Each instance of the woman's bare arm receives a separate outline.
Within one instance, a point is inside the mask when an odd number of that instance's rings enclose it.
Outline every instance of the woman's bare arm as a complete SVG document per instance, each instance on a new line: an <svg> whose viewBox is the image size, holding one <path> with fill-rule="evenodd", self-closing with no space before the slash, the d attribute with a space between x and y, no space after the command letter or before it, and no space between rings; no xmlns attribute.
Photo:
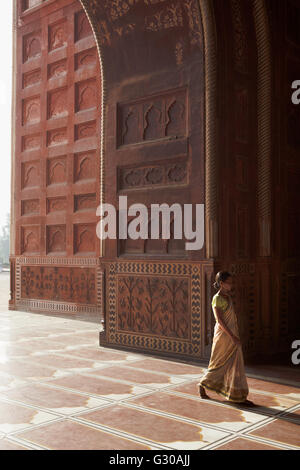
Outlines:
<svg viewBox="0 0 300 470"><path fill-rule="evenodd" d="M223 315L222 311L218 308L217 307L213 307L215 315L220 326L230 337L235 344L240 344L240 341L225 324L223 319Z"/></svg>

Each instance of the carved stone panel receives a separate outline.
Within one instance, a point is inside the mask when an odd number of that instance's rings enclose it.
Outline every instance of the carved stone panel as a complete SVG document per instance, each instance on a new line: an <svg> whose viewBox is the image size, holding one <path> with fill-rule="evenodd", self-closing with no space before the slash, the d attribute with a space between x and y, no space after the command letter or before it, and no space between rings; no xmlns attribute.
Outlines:
<svg viewBox="0 0 300 470"><path fill-rule="evenodd" d="M39 149L41 145L41 135L39 134L34 134L30 135L30 134L22 137L22 151L27 151Z"/></svg>
<svg viewBox="0 0 300 470"><path fill-rule="evenodd" d="M118 106L118 146L131 144L169 137L182 137L186 135L187 129L187 115L186 90L176 90L173 92L169 92L164 95L159 95L134 103L123 104Z"/></svg>
<svg viewBox="0 0 300 470"><path fill-rule="evenodd" d="M66 252L66 226L64 225L50 225L52 226L47 226L46 231L47 237L46 235L47 247L47 254L51 253L55 254L64 253Z"/></svg>
<svg viewBox="0 0 300 470"><path fill-rule="evenodd" d="M30 86L38 84L41 80L41 69L36 69L36 70L28 72L23 74L23 88L26 88Z"/></svg>
<svg viewBox="0 0 300 470"><path fill-rule="evenodd" d="M66 183L67 179L67 158L64 156L63 156L55 158L47 159L47 185L58 184Z"/></svg>
<svg viewBox="0 0 300 470"><path fill-rule="evenodd" d="M41 56L41 31L36 31L38 32L31 33L23 38L23 61L24 63L32 59L37 58Z"/></svg>
<svg viewBox="0 0 300 470"><path fill-rule="evenodd" d="M92 35L92 30L90 24L86 15L84 11L80 11L82 12L77 13L75 19L75 37L76 41L80 40Z"/></svg>
<svg viewBox="0 0 300 470"><path fill-rule="evenodd" d="M21 253L24 254L38 254L40 251L40 227L38 226L25 226L21 227Z"/></svg>
<svg viewBox="0 0 300 470"><path fill-rule="evenodd" d="M60 212L65 211L67 208L67 201L66 197L55 197L53 198L48 198L47 201L47 213Z"/></svg>
<svg viewBox="0 0 300 470"><path fill-rule="evenodd" d="M82 194L80 195L75 195L74 200L74 211L77 212L81 211L92 210L96 213L97 202L96 199L96 194Z"/></svg>
<svg viewBox="0 0 300 470"><path fill-rule="evenodd" d="M65 144L68 142L67 128L60 128L62 129L58 129L52 130L47 132L47 145L50 146Z"/></svg>
<svg viewBox="0 0 300 470"><path fill-rule="evenodd" d="M118 278L118 325L117 327L119 331L133 331L171 338L177 338L190 339L190 320L187 316L189 301L189 283L187 278L181 277L168 279L157 276L120 276Z"/></svg>
<svg viewBox="0 0 300 470"><path fill-rule="evenodd" d="M76 224L74 227L74 254L95 254L96 250L96 224Z"/></svg>
<svg viewBox="0 0 300 470"><path fill-rule="evenodd" d="M49 27L49 51L52 51L59 48L63 47L67 45L67 22L65 21L60 21L60 22L56 24Z"/></svg>
<svg viewBox="0 0 300 470"><path fill-rule="evenodd" d="M65 75L66 75L67 71L67 59L64 59L48 65L48 77L49 79L56 78L60 78Z"/></svg>
<svg viewBox="0 0 300 470"><path fill-rule="evenodd" d="M86 152L74 155L74 182L89 180L94 180L96 177L96 154L94 151Z"/></svg>
<svg viewBox="0 0 300 470"><path fill-rule="evenodd" d="M39 187L40 185L40 162L38 161L29 161L31 162L26 162L22 163L21 171L22 185L22 189L32 188Z"/></svg>
<svg viewBox="0 0 300 470"><path fill-rule="evenodd" d="M76 125L75 128L75 139L78 140L86 138L94 137L96 134L96 122L94 121Z"/></svg>
<svg viewBox="0 0 300 470"><path fill-rule="evenodd" d="M82 111L88 109L94 108L96 105L97 99L96 95L97 91L96 80L92 79L87 81L76 83L76 112Z"/></svg>
<svg viewBox="0 0 300 470"><path fill-rule="evenodd" d="M98 59L97 54L97 48L93 48L79 53L75 56L75 66L76 70L96 65Z"/></svg>
<svg viewBox="0 0 300 470"><path fill-rule="evenodd" d="M96 280L95 269L75 267L32 266L22 266L21 271L21 299L39 299L73 303L84 304L96 304Z"/></svg>
<svg viewBox="0 0 300 470"><path fill-rule="evenodd" d="M190 356L201 356L200 324L201 300L201 268L195 265L183 264L143 262L139 263L127 262L119 262L107 264L107 329L107 336L105 340L111 344L121 345L131 348Z"/></svg>
<svg viewBox="0 0 300 470"><path fill-rule="evenodd" d="M62 117L66 116L68 114L67 97L67 90L68 89L64 88L62 89L56 90L48 94L48 119Z"/></svg>
<svg viewBox="0 0 300 470"><path fill-rule="evenodd" d="M23 103L23 125L34 124L39 122L41 118L40 98L41 97L37 96L36 97L32 97L24 100Z"/></svg>
<svg viewBox="0 0 300 470"><path fill-rule="evenodd" d="M21 210L22 216L37 215L39 215L40 211L40 200L38 199L33 199L29 200L23 200L21 206Z"/></svg>
<svg viewBox="0 0 300 470"><path fill-rule="evenodd" d="M177 159L179 160L168 163L145 166L126 168L118 168L118 190L141 188L147 187L148 188L152 187L184 184L188 184L188 180L189 174L187 161L182 159Z"/></svg>

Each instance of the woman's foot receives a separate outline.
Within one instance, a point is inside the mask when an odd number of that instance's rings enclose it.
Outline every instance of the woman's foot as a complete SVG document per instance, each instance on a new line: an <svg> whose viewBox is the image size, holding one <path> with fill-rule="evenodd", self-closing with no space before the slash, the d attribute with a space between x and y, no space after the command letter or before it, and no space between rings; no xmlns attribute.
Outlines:
<svg viewBox="0 0 300 470"><path fill-rule="evenodd" d="M199 392L201 398L204 399L209 399L209 397L206 393L205 389L202 385L198 384Z"/></svg>

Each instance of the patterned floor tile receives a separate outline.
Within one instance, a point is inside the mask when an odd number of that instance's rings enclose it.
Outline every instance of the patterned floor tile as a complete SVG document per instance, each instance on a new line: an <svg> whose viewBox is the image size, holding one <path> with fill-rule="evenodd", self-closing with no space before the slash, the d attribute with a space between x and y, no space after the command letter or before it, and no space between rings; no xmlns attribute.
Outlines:
<svg viewBox="0 0 300 470"><path fill-rule="evenodd" d="M294 398L300 401L300 380L299 383L299 388L293 387L272 382L269 382L251 378L248 378L248 384L250 389L262 391L278 395L283 395L289 398Z"/></svg>
<svg viewBox="0 0 300 470"><path fill-rule="evenodd" d="M49 421L53 421L57 417L53 414L51 414L31 408L13 403L10 403L0 399L0 431L8 434L9 433L17 431L23 429Z"/></svg>
<svg viewBox="0 0 300 470"><path fill-rule="evenodd" d="M148 393L148 389L116 382L99 377L95 377L88 375L83 375L78 374L70 376L64 377L55 380L51 380L51 384L86 393L106 399L115 400L121 400L131 398L137 395Z"/></svg>
<svg viewBox="0 0 300 470"><path fill-rule="evenodd" d="M251 432L250 435L262 437L265 439L284 444L295 446L300 448L300 439L299 424L285 420L286 419L282 418L274 421Z"/></svg>
<svg viewBox="0 0 300 470"><path fill-rule="evenodd" d="M203 373L204 370L202 368L195 366L191 366L186 364L176 363L175 362L149 358L139 362L138 367L145 370L154 371L158 371L166 373L172 375L190 375L200 377ZM135 367L135 365L131 363L131 367Z"/></svg>
<svg viewBox="0 0 300 470"><path fill-rule="evenodd" d="M79 359L51 353L46 355L37 355L30 360L34 360L35 364L44 365L50 367L58 369L56 370L65 369L70 370L91 369L98 366L98 364L92 361L83 359Z"/></svg>
<svg viewBox="0 0 300 470"><path fill-rule="evenodd" d="M2 393L2 396L12 401L14 400L20 402L53 411L57 413L69 415L83 411L90 408L95 408L107 404L108 402L102 399L91 398L78 394L73 393L63 390L56 389L45 385L35 384L29 384L31 385L24 386L17 389L7 391Z"/></svg>
<svg viewBox="0 0 300 470"><path fill-rule="evenodd" d="M248 410L254 413L260 413L274 415L295 405L295 402L291 399L289 399L284 396L277 396L265 395L261 393L257 393L253 390L250 390L247 398L256 405L252 408ZM199 395L197 384L197 382L193 382L172 388L172 390L178 392L198 397ZM208 395L211 399L219 403L229 405L229 402L225 398L210 390L209 389ZM230 406L235 406L239 407L241 405L230 404Z"/></svg>
<svg viewBox="0 0 300 470"><path fill-rule="evenodd" d="M162 388L170 385L178 383L183 382L183 379L176 377L158 374L154 372L144 371L130 367L118 367L114 366L101 370L93 372L93 374L105 377L117 378L121 380L124 380L129 382L156 388Z"/></svg>
<svg viewBox="0 0 300 470"><path fill-rule="evenodd" d="M125 353L110 352L104 350L100 348L90 347L82 347L74 349L69 349L66 351L68 355L73 355L77 357L81 357L86 359L90 359L99 362L114 362L127 361L129 355Z"/></svg>
<svg viewBox="0 0 300 470"><path fill-rule="evenodd" d="M277 445L269 445L256 441L251 440L249 439L241 438L237 438L225 444L218 447L214 448L214 450L274 450L282 450L282 448L278 447L275 446Z"/></svg>
<svg viewBox="0 0 300 470"><path fill-rule="evenodd" d="M129 402L132 404L142 406L159 411L169 413L185 418L216 426L225 430L235 431L239 431L255 423L262 421L265 417L258 414L223 406L219 406L215 404L203 401L192 399L177 396L170 393L162 393L158 392L149 396L137 398Z"/></svg>
<svg viewBox="0 0 300 470"><path fill-rule="evenodd" d="M7 439L0 439L0 450L4 450L8 451L13 450L30 450L30 448L25 446L26 445L22 446L21 445L14 442L10 441Z"/></svg>
<svg viewBox="0 0 300 470"><path fill-rule="evenodd" d="M47 449L58 450L112 450L116 449L121 450L150 450L150 447L119 436L113 435L100 430L89 427L90 426L72 422L64 421L40 427L35 430L32 430L18 434L17 437L32 443L42 446Z"/></svg>
<svg viewBox="0 0 300 470"><path fill-rule="evenodd" d="M80 419L83 419L89 422L107 426L116 430L128 433L137 437L147 439L155 442L160 443L173 449L182 449L195 450L207 445L214 441L225 437L226 433L201 426L186 423L179 420L161 416L144 411L129 408L125 406L115 405L104 409L80 415Z"/></svg>
<svg viewBox="0 0 300 470"><path fill-rule="evenodd" d="M0 372L4 372L7 374L16 378L24 378L39 379L53 376L57 370L44 367L42 364L35 364L26 360L14 359L10 359L5 363L0 365Z"/></svg>

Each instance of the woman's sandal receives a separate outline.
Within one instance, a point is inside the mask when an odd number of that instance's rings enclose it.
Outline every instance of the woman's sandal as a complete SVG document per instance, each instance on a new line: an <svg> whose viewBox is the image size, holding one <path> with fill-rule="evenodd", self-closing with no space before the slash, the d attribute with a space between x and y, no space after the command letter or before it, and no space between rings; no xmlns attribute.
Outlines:
<svg viewBox="0 0 300 470"><path fill-rule="evenodd" d="M202 399L207 399L211 398L206 394L205 388L202 385L198 384L199 394Z"/></svg>

